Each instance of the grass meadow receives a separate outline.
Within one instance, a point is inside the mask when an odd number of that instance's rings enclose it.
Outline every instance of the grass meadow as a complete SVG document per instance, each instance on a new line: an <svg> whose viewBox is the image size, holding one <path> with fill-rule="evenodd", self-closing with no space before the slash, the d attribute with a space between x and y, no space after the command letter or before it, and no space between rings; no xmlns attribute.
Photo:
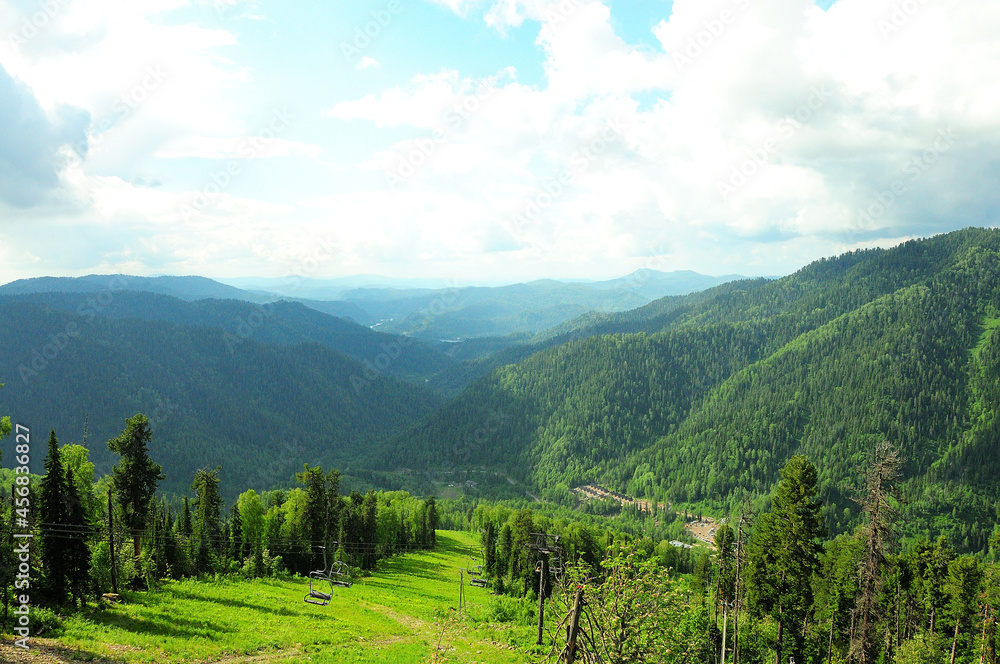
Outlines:
<svg viewBox="0 0 1000 664"><path fill-rule="evenodd" d="M91 609L65 618L62 632L40 642L61 661L101 660L126 663L207 662L287 662L399 664L434 662L519 664L539 659L549 650L535 648L532 604L505 598L494 598L485 590L465 585L467 608L459 615L459 568L466 566L475 541L470 533L439 531L437 550L409 554L383 561L371 576L357 580L351 589L338 588L329 606L323 607L302 602L309 586L305 579L241 581L237 580L164 582L157 592L125 592L126 603L109 608ZM0 658L13 653L4 645Z"/></svg>

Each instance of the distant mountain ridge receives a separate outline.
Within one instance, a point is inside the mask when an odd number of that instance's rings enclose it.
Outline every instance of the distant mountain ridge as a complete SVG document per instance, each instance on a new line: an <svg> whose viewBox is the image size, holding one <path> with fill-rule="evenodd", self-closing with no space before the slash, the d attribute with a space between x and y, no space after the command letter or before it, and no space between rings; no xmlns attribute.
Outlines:
<svg viewBox="0 0 1000 664"><path fill-rule="evenodd" d="M103 297L84 297L87 293L69 292L53 292L18 295L0 295L0 303L21 301L73 313L88 321L97 317L116 319L134 319L216 329L228 348L234 348L249 340L286 346L308 343L318 343L391 375L404 378L421 379L432 377L455 363L443 350L418 341L376 331L347 320L324 314L297 302L281 300L258 304L232 299L210 299L191 301L149 292L120 290L104 293Z"/></svg>
<svg viewBox="0 0 1000 664"><path fill-rule="evenodd" d="M816 463L832 529L849 529L857 509L850 496L865 454L879 438L896 444L906 458L907 525L911 533L945 533L966 550L982 551L991 532L978 527L1000 506L1000 295L1000 229L971 229L885 249L857 251L812 263L795 274L776 280L742 280L687 296L666 298L629 312L596 315L547 333L538 353L495 364L460 395L376 453L411 468L453 466L498 470L537 486L546 497L567 500L567 487L595 482L636 496L677 503L696 502L731 508L746 495L767 495L789 456L803 452Z"/></svg>
<svg viewBox="0 0 1000 664"><path fill-rule="evenodd" d="M212 298L219 299L239 299L254 302L265 302L275 299L272 295L248 292L205 277L195 276L175 276L141 277L118 274L114 275L89 275L81 277L42 277L17 280L0 286L0 294L18 295L48 292L75 293L113 293L119 291L139 291L167 295L189 301Z"/></svg>
<svg viewBox="0 0 1000 664"><path fill-rule="evenodd" d="M208 300L193 304L148 293L118 293L113 305L92 316L63 305L56 293L33 302L32 296L0 296L0 373L6 385L0 392L0 410L29 426L41 440L54 428L63 443L82 442L85 417L89 415L89 448L99 474L107 473L114 459L103 443L121 431L126 418L140 411L149 416L154 433L151 456L166 469L165 490L186 492L196 469L222 466L222 488L231 499L234 491L288 482L304 461L349 467L365 449L428 414L442 403L440 397L421 383L400 381L388 373L392 363L418 362L390 349L376 371L333 347L339 343L364 345L379 335L359 326L362 333L347 339L293 339L292 332L305 329L292 324L295 312L322 316L296 304L287 305L291 312L275 312L273 330L263 326L247 336L227 335L220 327L192 322L211 318L216 306L224 312L253 310L245 302ZM155 306L159 318L144 319L120 315L145 306ZM0 442L5 462L13 457L10 438ZM33 471L40 472L42 455L32 457Z"/></svg>
<svg viewBox="0 0 1000 664"><path fill-rule="evenodd" d="M234 279L228 284L202 277L132 277L120 275L93 275L77 278L46 277L20 280L0 286L0 294L24 294L50 292L79 292L108 293L121 290L151 292L190 301L213 298L263 303L281 299L299 302L312 309L391 333L445 341L518 335L531 336L593 312L623 312L668 295L681 295L710 288L739 277L711 277L688 271L666 273L644 268L622 278L591 282L570 282L543 280L505 286L441 287L442 279L404 280L365 275L335 279Z"/></svg>

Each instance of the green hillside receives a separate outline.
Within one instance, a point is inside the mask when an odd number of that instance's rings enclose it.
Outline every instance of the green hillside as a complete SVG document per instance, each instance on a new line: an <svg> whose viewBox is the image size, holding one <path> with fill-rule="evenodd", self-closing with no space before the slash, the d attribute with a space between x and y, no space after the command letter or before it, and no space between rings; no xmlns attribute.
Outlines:
<svg viewBox="0 0 1000 664"><path fill-rule="evenodd" d="M3 408L40 435L54 428L65 442L82 442L85 415L89 414L89 447L99 475L109 471L112 458L104 443L122 430L125 419L141 411L149 417L154 433L151 453L168 471L167 490L186 491L196 468L222 466L223 490L261 489L288 480L306 459L314 462L339 459L347 468L360 450L429 414L441 401L426 387L402 382L383 374L367 375L365 365L319 343L269 344L252 335L233 346L217 328L130 319L92 318L18 301L4 301L0 307L0 375L4 375ZM2 441L4 459L10 459L10 439Z"/></svg>
<svg viewBox="0 0 1000 664"><path fill-rule="evenodd" d="M486 590L468 588L466 613L479 619L456 620L459 596L458 569L468 564L468 556L478 546L469 533L439 531L437 550L409 554L384 561L374 575L357 581L351 589L338 589L328 607L320 607L302 602L309 586L306 579L227 580L220 582L189 580L165 582L156 592L127 592L125 604L93 612L81 612L67 618L59 639L32 639L31 648L37 659L18 654L11 644L0 642L0 659L24 657L13 661L67 661L100 658L104 661L135 663L172 662L281 662L417 664L431 660L439 645L450 661L520 664L534 648L530 617L518 625L488 620L494 602Z"/></svg>
<svg viewBox="0 0 1000 664"><path fill-rule="evenodd" d="M823 497L835 506L827 518L836 529L852 520L855 506L849 499L861 458L879 438L899 444L905 456L906 491L912 500L912 529L953 530L954 541L978 551L985 547L989 533L974 526L1000 499L997 469L997 334L994 327L1000 302L1000 231L972 229L884 250L859 251L813 264L782 280L731 283L692 301L666 300L619 318L580 328L577 334L602 333L548 349L494 370L426 421L396 439L387 451L398 465L496 466L545 490L593 480L636 495L681 502L707 502L725 508L746 493L765 494L777 479L777 471L792 454L802 453L817 461Z"/></svg>
<svg viewBox="0 0 1000 664"><path fill-rule="evenodd" d="M250 339L263 343L287 346L304 343L321 344L392 375L421 379L432 376L454 365L456 361L440 350L417 341L371 330L358 324L317 311L297 302L281 301L257 304L235 299L205 299L191 302L165 295L139 291L117 291L103 296L77 293L49 292L15 296L0 296L0 307L5 302L28 302L75 314L82 324L94 318L135 319L220 329L228 349L234 349Z"/></svg>

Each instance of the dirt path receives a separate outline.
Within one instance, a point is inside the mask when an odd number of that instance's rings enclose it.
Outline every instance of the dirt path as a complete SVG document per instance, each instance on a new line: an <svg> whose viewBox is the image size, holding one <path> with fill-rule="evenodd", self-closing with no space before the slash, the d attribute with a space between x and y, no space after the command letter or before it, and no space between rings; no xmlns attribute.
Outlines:
<svg viewBox="0 0 1000 664"><path fill-rule="evenodd" d="M61 645L56 640L32 638L30 642L30 650L15 647L12 642L6 640L0 644L0 664L64 664L82 662L91 662L95 664L122 664L122 660L107 659L86 651ZM235 655L199 661L199 664L212 664L228 662L254 663L265 664L289 661L293 658L302 656L301 650L296 648L253 655Z"/></svg>
<svg viewBox="0 0 1000 664"><path fill-rule="evenodd" d="M111 660L99 657L93 653L70 647L65 646L54 640L41 638L31 638L29 642L30 648L26 650L14 646L12 640L5 640L0 643L0 661L4 664L60 664L68 662L90 661L99 664L120 664L120 660Z"/></svg>

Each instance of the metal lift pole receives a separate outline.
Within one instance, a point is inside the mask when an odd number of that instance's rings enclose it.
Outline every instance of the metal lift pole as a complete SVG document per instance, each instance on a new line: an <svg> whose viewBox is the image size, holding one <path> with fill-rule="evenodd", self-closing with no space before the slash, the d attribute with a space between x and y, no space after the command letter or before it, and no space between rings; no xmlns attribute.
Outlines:
<svg viewBox="0 0 1000 664"><path fill-rule="evenodd" d="M538 629L536 645L543 645L544 613L545 589L545 582L548 572L548 555L542 552L541 557L541 564L539 588L538 625Z"/></svg>

